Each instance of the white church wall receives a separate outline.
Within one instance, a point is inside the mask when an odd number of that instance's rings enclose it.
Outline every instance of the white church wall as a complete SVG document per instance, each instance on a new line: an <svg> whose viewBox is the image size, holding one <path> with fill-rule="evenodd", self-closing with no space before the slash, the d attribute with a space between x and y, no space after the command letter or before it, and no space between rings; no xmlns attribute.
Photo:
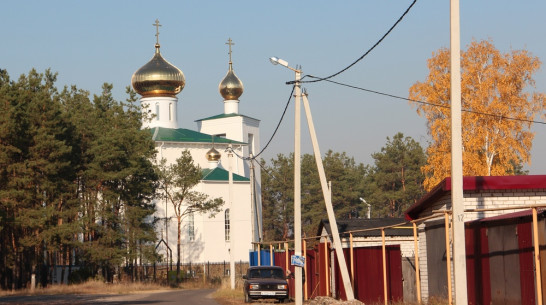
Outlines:
<svg viewBox="0 0 546 305"><path fill-rule="evenodd" d="M251 149L254 154L256 154L260 148L260 143L259 122L258 120L243 116L235 116L231 117L200 121L198 121L198 131L204 133L214 135L225 135L226 138L241 142L248 143L248 145L243 146L239 155L248 156ZM250 173L250 169L248 163L240 162L237 168L241 171L241 175L249 177ZM249 135L252 135L252 142L250 144Z"/></svg>
<svg viewBox="0 0 546 305"><path fill-rule="evenodd" d="M153 97L149 98L141 98L141 104L148 114L155 116L149 121L144 121L143 126L144 128L148 127L151 128L159 126L159 127L172 128L177 128L177 105L178 99L175 97Z"/></svg>
<svg viewBox="0 0 546 305"><path fill-rule="evenodd" d="M167 159L167 164L171 164L177 161L175 160L180 157L183 150L188 148L196 165L199 165L202 169L209 168L209 163L206 158L206 154L212 147L210 143L203 144L197 143L158 142L156 143L156 148L158 152L157 157L156 156L158 162L163 158ZM221 154L221 158L219 161L220 167L229 170L229 162L227 154L225 151L229 145L222 143L213 144ZM232 169L234 173L239 175L244 176L244 161L234 156ZM241 145L234 145L233 148L236 153L242 155L243 153Z"/></svg>
<svg viewBox="0 0 546 305"><path fill-rule="evenodd" d="M248 262L249 251L252 247L252 234L249 191L250 182L233 182L233 204L230 208L229 200L229 183L202 182L194 189L207 194L214 198L219 197L223 198L225 202L220 212L211 218L209 213L194 215L194 237L192 241L189 233L190 217L186 216L181 222L181 263L185 264L189 263L220 262L229 260L231 244L229 240L225 240L225 209L230 209L230 226L231 236L234 240L234 260ZM176 263L177 251L177 220L173 217L168 226L168 242L173 252L173 259ZM165 202L158 204L158 215L165 215ZM174 217L172 203L167 206L167 213ZM164 222L160 221L159 226L164 228Z"/></svg>
<svg viewBox="0 0 546 305"><path fill-rule="evenodd" d="M225 219L224 212L229 206L229 185L228 181L212 182L200 182L195 188L196 191L202 192L214 198L221 197L225 202L220 212L213 217L209 217L209 214L195 215L193 225L194 239L190 240L189 232L190 220L188 216L183 219L181 225L181 263L218 262L229 260L231 243L225 240ZM233 205L230 209L230 228L234 237L235 261L248 261L248 252L252 247L252 232L250 186L250 182L233 182ZM157 217L164 218L158 224L157 231L169 245L173 252L173 259L176 264L177 252L177 241L178 235L177 222L172 204L162 201L156 201ZM173 162L178 156L181 149L164 149L164 156L169 162ZM170 218L169 223L165 229L165 217ZM192 156L195 151L200 149L191 149Z"/></svg>

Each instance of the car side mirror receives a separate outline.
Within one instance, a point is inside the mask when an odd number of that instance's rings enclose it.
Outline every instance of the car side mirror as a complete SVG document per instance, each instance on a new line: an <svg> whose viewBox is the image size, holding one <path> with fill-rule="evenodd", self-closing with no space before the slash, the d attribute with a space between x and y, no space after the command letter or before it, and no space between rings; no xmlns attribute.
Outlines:
<svg viewBox="0 0 546 305"><path fill-rule="evenodd" d="M247 279L247 276L245 275L242 276L243 279Z"/></svg>

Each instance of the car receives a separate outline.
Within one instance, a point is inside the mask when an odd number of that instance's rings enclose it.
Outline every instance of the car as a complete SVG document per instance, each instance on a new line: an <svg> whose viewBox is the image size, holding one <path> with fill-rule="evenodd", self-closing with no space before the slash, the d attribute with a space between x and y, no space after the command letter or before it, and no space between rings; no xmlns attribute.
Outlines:
<svg viewBox="0 0 546 305"><path fill-rule="evenodd" d="M246 275L243 275L244 283L244 287L245 303L249 303L257 299L277 299L281 304L289 299L289 288L286 275L281 267L275 266L253 266L248 269Z"/></svg>

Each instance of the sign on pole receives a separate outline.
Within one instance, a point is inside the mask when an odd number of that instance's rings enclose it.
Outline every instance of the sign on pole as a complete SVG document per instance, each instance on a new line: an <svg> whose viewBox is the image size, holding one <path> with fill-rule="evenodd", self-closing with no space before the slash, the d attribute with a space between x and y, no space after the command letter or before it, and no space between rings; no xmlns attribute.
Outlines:
<svg viewBox="0 0 546 305"><path fill-rule="evenodd" d="M291 265L293 265L299 267L304 267L305 265L305 257L300 255L292 255L291 258Z"/></svg>

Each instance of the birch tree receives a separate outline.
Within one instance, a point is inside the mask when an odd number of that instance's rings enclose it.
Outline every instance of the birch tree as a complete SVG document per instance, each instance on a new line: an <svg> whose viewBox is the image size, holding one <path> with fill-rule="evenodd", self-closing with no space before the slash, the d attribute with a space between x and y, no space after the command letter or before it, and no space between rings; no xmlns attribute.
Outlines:
<svg viewBox="0 0 546 305"><path fill-rule="evenodd" d="M475 176L506 175L516 172L516 167L522 164L530 164L531 157L530 153L534 134L531 130L533 119L544 116L545 100L544 93L532 91L535 87L533 75L541 67L541 61L526 50L513 50L507 53L501 53L490 40L471 42L466 51L461 51L461 76L463 155L463 174ZM426 103L411 102L417 109L417 113L426 118L428 131L431 138L427 151L427 164L421 168L425 176L425 188L430 189L450 174L451 155L450 114L450 51L445 47L434 53L428 61L429 74L423 82L417 82L409 89L409 99Z"/></svg>

